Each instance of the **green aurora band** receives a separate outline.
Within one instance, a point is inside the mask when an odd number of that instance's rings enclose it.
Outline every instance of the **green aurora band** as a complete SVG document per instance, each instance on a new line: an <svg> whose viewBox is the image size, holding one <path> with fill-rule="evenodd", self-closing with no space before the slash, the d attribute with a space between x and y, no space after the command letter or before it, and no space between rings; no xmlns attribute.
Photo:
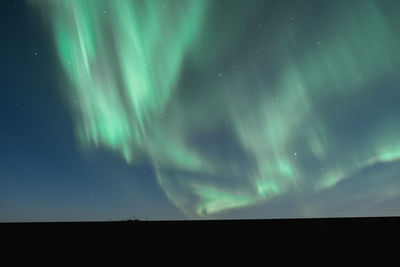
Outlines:
<svg viewBox="0 0 400 267"><path fill-rule="evenodd" d="M76 133L83 146L105 148L117 152L130 164L151 160L159 184L170 200L189 218L216 218L225 210L262 204L296 190L305 194L326 190L366 168L382 162L392 162L400 159L400 132L398 99L400 90L376 88L382 80L396 79L400 65L399 8L384 7L377 1L331 1L322 25L312 25L307 18L313 14L308 5L292 2L283 9L274 1L239 1L173 0L169 1L85 0L30 0L32 4L40 6L52 29L60 61L70 83L64 90L68 94L76 125Z"/></svg>

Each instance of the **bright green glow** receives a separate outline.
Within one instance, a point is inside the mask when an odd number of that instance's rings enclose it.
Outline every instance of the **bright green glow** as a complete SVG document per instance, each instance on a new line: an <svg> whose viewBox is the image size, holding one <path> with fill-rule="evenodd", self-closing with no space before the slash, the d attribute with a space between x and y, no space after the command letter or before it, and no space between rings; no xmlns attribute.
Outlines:
<svg viewBox="0 0 400 267"><path fill-rule="evenodd" d="M255 25L267 27L265 32L251 36L255 48L243 49L243 36L254 30L254 25L243 21L241 16L248 5L244 1L224 9L224 15L214 13L212 2L200 0L153 1L103 0L70 1L66 0L30 1L46 7L45 12L51 19L56 44L62 65L71 83L71 87L65 88L76 115L76 131L82 144L114 150L133 164L145 157L150 158L154 166L158 182L172 202L189 217L212 217L225 210L262 203L304 184L317 191L330 188L361 170L378 162L400 160L398 141L400 126L392 122L398 118L395 107L387 116L378 116L369 122L359 114L369 109L375 83L379 83L383 74L396 76L396 68L400 67L398 50L400 37L377 1L336 1L331 10L333 19L315 34L305 37L305 26L301 26L300 21L308 16L299 14L294 23L282 25L264 14ZM196 143L197 137L218 132L221 127L231 139L226 147L217 147L210 139ZM229 148L238 146L237 155L231 155ZM362 133L351 133L359 126L365 127ZM353 108L358 105L364 110L355 112ZM216 138L223 143L225 136ZM183 68L184 64L190 65L189 70ZM237 52L242 56L235 58Z"/></svg>
<svg viewBox="0 0 400 267"><path fill-rule="evenodd" d="M381 152L379 156L378 155L379 160L386 162L388 162L398 160L400 159L400 150L395 151L394 152L392 148L387 150L389 152Z"/></svg>
<svg viewBox="0 0 400 267"><path fill-rule="evenodd" d="M167 9L163 1L97 1L93 0L81 1L58 0L45 2L50 8L54 26L55 38L62 63L73 85L69 92L79 114L77 129L81 142L107 147L122 153L127 161L131 161L134 154L146 149L146 140L155 130L152 122L162 119L165 107L170 96L176 88L175 84L179 73L185 52L194 40L200 25L203 10L201 1L169 2ZM172 157L177 154L174 150Z"/></svg>
<svg viewBox="0 0 400 267"><path fill-rule="evenodd" d="M387 147L379 148L377 151L377 156L376 156L372 158L367 161L367 165L371 165L377 162L390 162L400 160L400 146L398 145L396 146Z"/></svg>
<svg viewBox="0 0 400 267"><path fill-rule="evenodd" d="M194 187L194 191L200 196L201 202L197 209L197 214L204 216L210 215L224 210L245 206L250 204L255 201L251 197L244 195L240 193L231 192L227 192L221 191L213 187L204 187L200 186L198 187Z"/></svg>
<svg viewBox="0 0 400 267"><path fill-rule="evenodd" d="M277 194L279 194L280 190L280 187L269 179L265 181L258 181L257 186L258 193L262 196L267 196Z"/></svg>
<svg viewBox="0 0 400 267"><path fill-rule="evenodd" d="M318 182L315 187L315 189L319 190L331 187L338 183L339 182L343 179L346 178L341 170L334 170L333 172L329 173L325 173Z"/></svg>

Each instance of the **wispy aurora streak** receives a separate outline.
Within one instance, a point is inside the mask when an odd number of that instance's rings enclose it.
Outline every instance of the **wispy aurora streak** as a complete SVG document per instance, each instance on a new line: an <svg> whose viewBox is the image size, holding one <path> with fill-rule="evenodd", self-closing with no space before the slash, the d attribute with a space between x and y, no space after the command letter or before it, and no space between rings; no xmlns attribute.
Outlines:
<svg viewBox="0 0 400 267"><path fill-rule="evenodd" d="M397 80L400 56L398 49L400 42L398 13L373 1L330 1L322 25L309 25L310 3L283 9L274 1L223 1L217 2L198 0L155 1L60 0L30 1L43 6L43 13L50 19L60 60L72 86L62 89L68 91L75 116L77 134L83 145L108 148L121 154L129 164L151 159L159 184L173 203L189 217L217 217L225 210L265 203L277 197L297 190L309 194L333 187L341 181L379 162L391 162L400 159L399 89ZM384 80L394 80L391 84L382 85Z"/></svg>

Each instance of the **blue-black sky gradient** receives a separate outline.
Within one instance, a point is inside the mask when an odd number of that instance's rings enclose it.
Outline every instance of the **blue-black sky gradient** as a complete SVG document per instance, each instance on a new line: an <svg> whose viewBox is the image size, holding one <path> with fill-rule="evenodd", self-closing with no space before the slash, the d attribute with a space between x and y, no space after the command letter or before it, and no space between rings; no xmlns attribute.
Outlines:
<svg viewBox="0 0 400 267"><path fill-rule="evenodd" d="M127 8L103 0L96 3L96 11L88 11L87 23L93 25L95 52L87 75L79 83L73 68L80 69L83 61L68 62L68 58L83 51L74 50L77 10L88 7L75 3L71 9L61 7L66 0L42 0L1 0L0 8L0 222L19 221L87 221L141 219L156 220L376 216L400 215L400 53L400 4L396 1L316 1L223 0L165 1L161 0L146 4L141 1L122 1ZM113 81L118 85L105 88L123 107L116 117L129 120L124 126L129 133L116 143L111 139L113 122L92 111L99 110L107 115L115 111L116 103L99 103L87 97L88 85L100 95L104 92L102 85ZM141 83L158 104L128 100L120 96L136 90L129 85L133 76L150 84ZM128 25L137 27L131 37L129 27L124 28L113 14L126 14ZM143 71L135 60L152 57L142 68L152 68L150 72ZM62 44L56 37L59 30L69 33ZM153 32L137 21L159 26ZM66 56L64 42L72 47ZM96 135L103 126L108 130Z"/></svg>

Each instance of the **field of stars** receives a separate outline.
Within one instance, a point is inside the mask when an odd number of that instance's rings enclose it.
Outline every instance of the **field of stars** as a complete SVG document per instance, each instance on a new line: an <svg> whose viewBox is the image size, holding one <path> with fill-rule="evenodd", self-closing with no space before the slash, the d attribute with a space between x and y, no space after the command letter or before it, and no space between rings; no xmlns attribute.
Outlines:
<svg viewBox="0 0 400 267"><path fill-rule="evenodd" d="M157 220L194 219L275 218L370 216L400 215L400 1L333 0L282 1L274 0L84 0L29 0L24 1L7 1L3 4L9 15L2 17L3 32L0 46L6 53L0 96L2 112L1 117L0 169L0 221L119 220L135 216Z"/></svg>

